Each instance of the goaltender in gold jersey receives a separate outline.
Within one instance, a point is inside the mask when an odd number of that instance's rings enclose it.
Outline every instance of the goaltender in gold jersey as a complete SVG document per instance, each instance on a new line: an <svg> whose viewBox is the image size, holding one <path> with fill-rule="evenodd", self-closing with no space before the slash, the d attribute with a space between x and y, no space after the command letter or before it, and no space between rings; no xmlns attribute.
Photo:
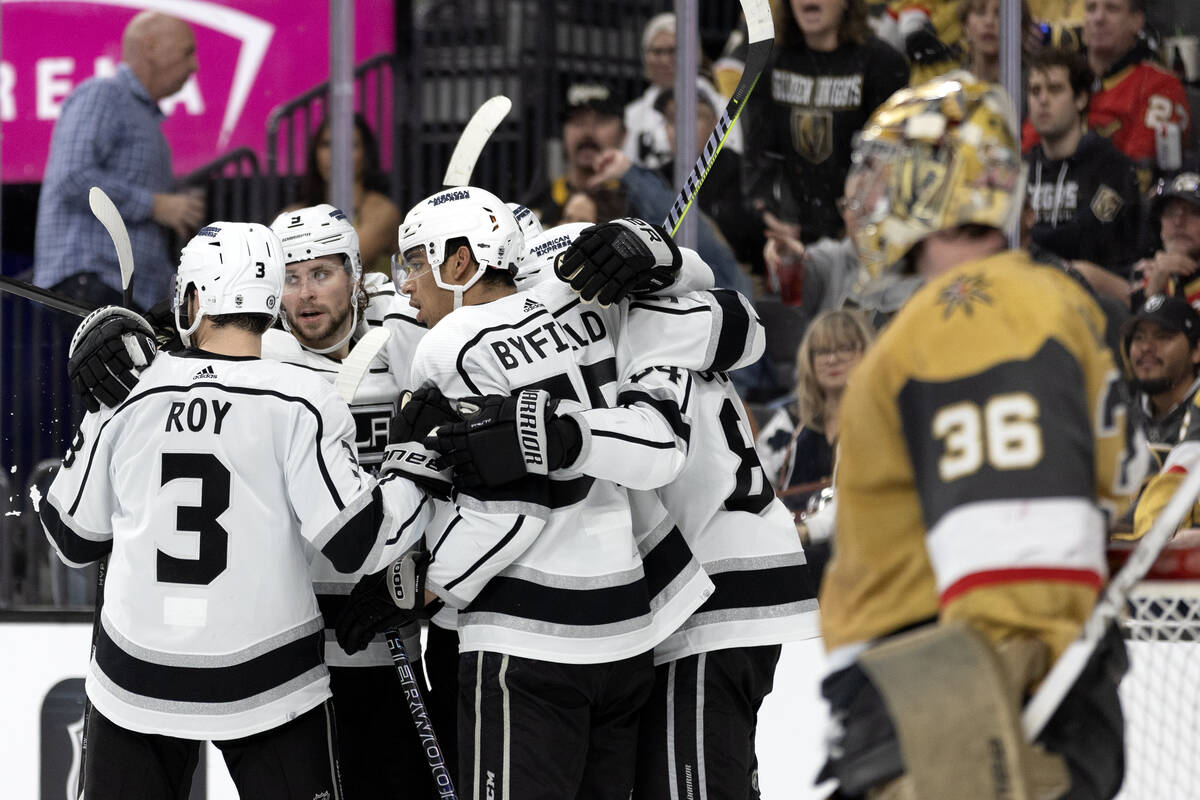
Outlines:
<svg viewBox="0 0 1200 800"><path fill-rule="evenodd" d="M897 280L910 271L924 280L860 364L845 393L836 485L838 505L833 554L819 597L831 670L821 686L836 722L825 775L839 778L841 798L1112 798L1123 775L1122 722L1116 687L1126 662L1119 636L1110 636L1035 746L1025 742L1019 727L1020 705L1082 626L1105 579L1106 514L1119 513L1144 471L1145 450L1127 426L1125 390L1103 337L1104 315L1085 289L1062 271L1034 265L1024 252L1008 250L1004 233L1022 197L1020 156L1009 99L1000 88L957 73L896 94L875 112L858 139L846 190L851 232L866 269L879 280Z"/></svg>

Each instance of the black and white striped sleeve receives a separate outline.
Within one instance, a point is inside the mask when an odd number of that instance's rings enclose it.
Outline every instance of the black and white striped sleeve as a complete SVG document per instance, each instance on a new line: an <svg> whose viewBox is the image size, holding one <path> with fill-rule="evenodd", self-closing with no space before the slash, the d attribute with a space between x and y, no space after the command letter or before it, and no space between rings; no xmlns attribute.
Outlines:
<svg viewBox="0 0 1200 800"><path fill-rule="evenodd" d="M47 537L62 561L70 566L81 567L106 557L112 550L112 518L114 503L109 471L110 449L101 434L106 419L110 418L111 412L106 410L99 413L90 413L85 416L69 451L38 508L40 520Z"/></svg>
<svg viewBox="0 0 1200 800"><path fill-rule="evenodd" d="M301 534L328 558L334 568L343 573L374 572L391 562L416 541L433 515L426 494L406 479L378 483L358 465L353 420L345 403L330 389L318 400L319 404L298 413L286 468L290 500L301 527Z"/></svg>
<svg viewBox="0 0 1200 800"><path fill-rule="evenodd" d="M735 290L715 289L676 297L645 298L630 302L618 346L618 362L623 375L635 374L652 367L670 366L702 372L713 371L723 372L743 367L756 361L765 350L765 331L749 300Z"/></svg>
<svg viewBox="0 0 1200 800"><path fill-rule="evenodd" d="M632 489L652 490L670 483L684 467L691 435L691 422L688 407L694 380L688 371L672 367L650 368L627 379L618 390L617 407L588 409L570 414L580 427L582 442L580 455L569 469L597 478L610 480Z"/></svg>

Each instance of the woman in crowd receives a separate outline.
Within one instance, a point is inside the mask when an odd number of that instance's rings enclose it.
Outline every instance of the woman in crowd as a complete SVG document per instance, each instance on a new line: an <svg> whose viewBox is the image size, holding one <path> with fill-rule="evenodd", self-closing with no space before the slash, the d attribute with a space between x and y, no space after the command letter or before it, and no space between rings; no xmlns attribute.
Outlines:
<svg viewBox="0 0 1200 800"><path fill-rule="evenodd" d="M982 81L999 82L1000 38L1000 0L961 0L958 12L966 48L963 66ZM1028 3L1022 0L1023 57L1028 58L1035 54L1041 45L1042 31L1032 17Z"/></svg>
<svg viewBox="0 0 1200 800"><path fill-rule="evenodd" d="M871 33L865 0L789 0L790 12L782 22L783 32L772 63L747 102L745 140L755 144L745 152L744 190L751 205L759 214L767 231L778 230L809 244L824 236L837 239L843 236L843 224L834 203L841 194L850 162L852 138L879 104L907 83L909 68L903 56Z"/></svg>
<svg viewBox="0 0 1200 800"><path fill-rule="evenodd" d="M354 120L353 165L354 176L353 205L351 220L358 235L364 269L390 274L390 258L395 246L395 237L402 218L400 210L390 198L388 181L380 166L379 151L375 136L364 118L356 113ZM331 202L328 196L331 162L331 135L327 118L319 126L309 141L305 173L298 202L284 210L291 210Z"/></svg>
<svg viewBox="0 0 1200 800"><path fill-rule="evenodd" d="M835 447L840 425L839 411L841 398L851 373L874 337L874 333L862 312L849 309L835 309L822 312L811 322L798 348L795 403L780 410L760 432L756 446L766 474L789 507L803 509L809 496L832 479Z"/></svg>
<svg viewBox="0 0 1200 800"><path fill-rule="evenodd" d="M633 163L651 169L656 169L672 158L662 115L655 107L661 91L674 88L675 79L676 23L674 13L666 12L654 16L643 29L642 50L646 77L650 84L644 93L626 106L624 114L626 133L623 149ZM719 113L725 108L726 100L706 78L702 76L697 78L697 87ZM742 139L739 129L735 125L724 147L740 152Z"/></svg>

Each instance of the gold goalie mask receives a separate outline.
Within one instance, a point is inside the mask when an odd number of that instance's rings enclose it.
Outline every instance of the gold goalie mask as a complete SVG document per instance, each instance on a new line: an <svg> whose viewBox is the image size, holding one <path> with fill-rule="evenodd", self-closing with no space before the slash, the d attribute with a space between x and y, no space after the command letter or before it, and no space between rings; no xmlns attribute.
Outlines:
<svg viewBox="0 0 1200 800"><path fill-rule="evenodd" d="M1024 172L1011 102L1001 86L980 81L965 71L956 71L920 85L896 92L874 112L856 139L845 191L849 230L866 271L873 280L905 260L913 246L934 232L969 224L983 225L1009 231L1021 212Z"/></svg>

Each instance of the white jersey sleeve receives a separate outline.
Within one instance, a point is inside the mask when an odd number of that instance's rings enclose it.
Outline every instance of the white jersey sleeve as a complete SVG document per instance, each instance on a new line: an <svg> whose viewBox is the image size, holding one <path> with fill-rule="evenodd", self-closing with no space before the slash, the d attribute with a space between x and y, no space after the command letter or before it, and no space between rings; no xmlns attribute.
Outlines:
<svg viewBox="0 0 1200 800"><path fill-rule="evenodd" d="M760 357L765 349L765 330L748 300L735 290L718 289L675 297L641 298L629 303L627 317L618 340L618 361L623 375L633 374L652 367L667 365L689 370L726 372L752 363Z"/></svg>
<svg viewBox="0 0 1200 800"><path fill-rule="evenodd" d="M687 409L693 381L690 371L722 371L756 359L765 345L763 328L745 298L733 291L720 290L712 292L699 292L676 298L646 298L630 303L619 332L616 361L621 375L615 408L592 408L572 414L583 435L580 454L570 468L593 476L608 479L634 489L652 489L666 485L678 475L686 459L691 426Z"/></svg>
<svg viewBox="0 0 1200 800"><path fill-rule="evenodd" d="M378 484L358 463L355 445L355 424L345 403L327 385L315 414L300 415L285 466L286 483L293 508L300 523L302 535L341 573L373 572L383 568L405 550L433 516L424 493L410 481L399 479Z"/></svg>
<svg viewBox="0 0 1200 800"><path fill-rule="evenodd" d="M73 567L81 567L107 556L112 548L114 503L107 471L98 469L89 475L88 465L92 463L107 464L112 459L108 439L102 440L98 435L105 421L112 416L112 409L102 407L100 411L86 414L66 456L38 509L49 540L63 562Z"/></svg>

